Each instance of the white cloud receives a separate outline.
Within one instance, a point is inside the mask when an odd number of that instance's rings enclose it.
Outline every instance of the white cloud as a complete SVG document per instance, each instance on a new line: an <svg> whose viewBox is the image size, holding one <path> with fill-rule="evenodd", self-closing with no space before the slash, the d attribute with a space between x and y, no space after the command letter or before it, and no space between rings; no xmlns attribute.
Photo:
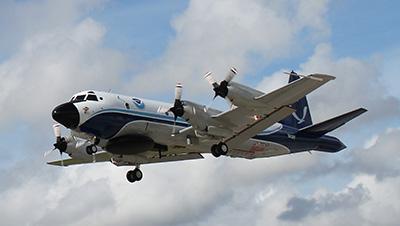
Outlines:
<svg viewBox="0 0 400 226"><path fill-rule="evenodd" d="M51 31L30 37L13 57L0 64L0 78L2 82L0 86L1 93L0 101L3 111L0 119L0 123L22 117L27 121L32 121L48 119L51 111L55 105L65 101L76 92L86 89L106 89L118 86L119 77L127 67L126 60L123 55L113 50L102 47L102 42L105 32L105 28L90 18L82 21L72 28L59 31Z"/></svg>
<svg viewBox="0 0 400 226"><path fill-rule="evenodd" d="M378 60L374 59L361 60L355 58L347 57L335 59L332 55L332 46L329 44L320 44L316 46L314 53L307 61L300 65L298 72L302 74L321 73L333 75L336 79L321 87L309 95L309 102L314 122L318 122L363 106L368 109L367 113L360 117L360 120L367 122L382 120L395 117L400 114L400 100L389 93L382 83L383 72ZM283 75L283 70L264 78L264 79L257 88L266 92L274 90L286 84L287 82L287 76Z"/></svg>
<svg viewBox="0 0 400 226"><path fill-rule="evenodd" d="M6 225L52 225L56 224L77 225L122 225L267 225L332 225L343 224L384 225L396 225L400 208L396 200L400 199L397 151L399 131L394 129L378 136L377 140L364 148L350 152L338 166L325 165L321 153L310 155L306 153L260 160L215 159L208 157L204 160L141 167L145 175L141 182L131 185L124 180L126 168L118 168L108 164L63 168L46 167L40 159L38 149L46 145L39 139L43 126L33 134L22 138L26 143L36 140L29 151L35 154L2 171L3 184L0 190L0 216ZM219 78L232 63L242 71L251 71L253 64L258 65L250 58L253 54L268 63L272 59L287 55L301 31L311 29L310 38L328 35L329 31L325 24L327 1L268 1L250 1L245 4L240 1L193 1L185 12L172 22L176 35L163 58L149 64L146 72L134 81L137 85L127 84L125 89L139 88L137 92L145 91L140 86L152 76L154 87L171 90L176 79L189 83L193 95L204 91L207 82L200 83L201 74L207 70L214 70ZM125 58L119 53L101 46L107 28L92 19L80 19L81 6L74 16L66 16L66 22L50 26L28 34L18 52L0 65L0 106L8 111L2 111L0 122L9 121L18 117L26 120L41 121L48 118L52 107L77 90L91 88L106 89L110 86L119 86L119 76L126 67ZM389 104L385 92L379 89L379 71L371 61L351 58L334 59L329 46L324 44L317 47L313 56L299 68L303 72L325 72L334 74L339 78L329 87L323 87L312 98L315 103L316 116L323 118L328 114L333 115L365 104L374 111ZM315 200L312 211L299 222L283 221L278 217L287 210L287 201L294 197L307 201ZM342 176L341 166L351 181L338 191L329 191L330 184L321 184L319 178L333 175L335 179ZM287 77L277 73L263 81L266 87L276 88L286 83ZM311 184L312 190L304 194L304 184ZM392 116L396 110L389 108L387 115ZM328 155L331 159L340 158L336 155ZM361 95L368 92L368 98ZM341 211L340 206L348 207ZM27 98L35 101L27 102Z"/></svg>
<svg viewBox="0 0 400 226"><path fill-rule="evenodd" d="M176 81L182 81L191 94L195 96L207 94L211 95L210 88L201 76L208 71L213 71L216 78L221 79L231 66L236 66L240 72L250 73L262 65L266 65L273 59L287 56L296 51L294 43L299 42L298 37L302 31L308 29L310 34L327 33L324 24L327 1L275 1L267 2L255 0L243 2L238 0L230 1L225 0L221 1L203 1L192 0L184 13L178 16L171 22L176 33L175 37L162 57L149 65L143 74L134 77L126 89L134 87L138 92L157 94L172 90ZM150 90L147 82L150 77L153 82Z"/></svg>

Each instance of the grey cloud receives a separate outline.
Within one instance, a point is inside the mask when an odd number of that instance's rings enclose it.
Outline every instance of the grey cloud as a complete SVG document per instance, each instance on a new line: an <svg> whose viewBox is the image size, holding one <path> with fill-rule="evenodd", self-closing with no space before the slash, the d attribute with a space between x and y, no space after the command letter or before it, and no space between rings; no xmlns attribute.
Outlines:
<svg viewBox="0 0 400 226"><path fill-rule="evenodd" d="M352 157L352 161L349 165L353 172L366 173L372 175L376 175L378 179L382 179L386 177L395 177L400 176L400 133L400 129L390 129L378 137L375 144L370 147L354 150Z"/></svg>
<svg viewBox="0 0 400 226"><path fill-rule="evenodd" d="M278 217L280 220L291 221L299 221L307 217L325 213L328 212L332 212L336 210L343 210L343 209L356 207L369 199L369 191L364 188L360 183L357 187L353 188L348 188L345 192L334 194L336 193L329 193L320 197L315 198L311 198L293 197L288 201L287 206L288 209L280 214Z"/></svg>

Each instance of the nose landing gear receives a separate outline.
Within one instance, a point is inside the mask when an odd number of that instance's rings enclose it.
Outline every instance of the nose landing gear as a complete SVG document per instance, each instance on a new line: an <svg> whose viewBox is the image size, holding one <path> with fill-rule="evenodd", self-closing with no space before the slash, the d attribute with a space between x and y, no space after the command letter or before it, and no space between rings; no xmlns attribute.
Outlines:
<svg viewBox="0 0 400 226"><path fill-rule="evenodd" d="M215 144L211 146L211 153L214 157L218 157L222 155L227 155L227 154L229 150L228 146L225 143L221 142L219 144Z"/></svg>
<svg viewBox="0 0 400 226"><path fill-rule="evenodd" d="M138 167L133 170L128 171L126 175L127 180L131 183L132 183L136 181L140 181L142 179L143 175L142 171L141 171Z"/></svg>

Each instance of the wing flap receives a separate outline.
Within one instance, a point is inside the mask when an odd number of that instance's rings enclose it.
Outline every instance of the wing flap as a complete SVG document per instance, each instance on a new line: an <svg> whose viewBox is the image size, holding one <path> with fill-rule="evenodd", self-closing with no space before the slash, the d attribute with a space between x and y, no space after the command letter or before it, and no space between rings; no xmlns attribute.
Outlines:
<svg viewBox="0 0 400 226"><path fill-rule="evenodd" d="M234 146L239 144L251 138L252 137L256 134L271 126L275 123L281 120L294 112L294 109L290 108L291 107L284 106L275 111L269 115L268 115L261 119L257 120L250 125L249 125L231 137L227 138L225 141L228 145L229 146Z"/></svg>

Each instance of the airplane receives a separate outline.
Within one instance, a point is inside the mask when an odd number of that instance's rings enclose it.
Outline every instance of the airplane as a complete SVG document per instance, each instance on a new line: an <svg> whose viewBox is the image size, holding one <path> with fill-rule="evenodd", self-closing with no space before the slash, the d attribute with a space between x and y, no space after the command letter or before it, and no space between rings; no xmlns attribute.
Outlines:
<svg viewBox="0 0 400 226"><path fill-rule="evenodd" d="M53 148L61 153L61 160L47 162L51 165L66 166L99 162L110 162L117 166L134 166L134 170L129 170L125 176L130 183L141 180L143 176L140 166L146 164L187 160L202 159L204 154L211 153L214 157L227 156L235 158L256 159L303 152L317 151L333 153L347 148L338 138L325 134L334 130L367 111L361 108L313 125L306 95L336 77L324 74L301 75L290 71L288 84L267 94L260 91L232 81L238 72L235 68L231 68L225 78L219 83L213 78L210 71L204 76L213 88L215 98L220 97L226 99L232 108L223 112L188 100L182 100L182 85L177 83L175 89L175 99L173 104L107 92L89 90L77 93L67 102L56 106L52 112L52 118L58 123L53 126L56 141ZM61 137L61 125L70 130L70 136ZM70 158L63 159L62 153L68 154Z"/></svg>

